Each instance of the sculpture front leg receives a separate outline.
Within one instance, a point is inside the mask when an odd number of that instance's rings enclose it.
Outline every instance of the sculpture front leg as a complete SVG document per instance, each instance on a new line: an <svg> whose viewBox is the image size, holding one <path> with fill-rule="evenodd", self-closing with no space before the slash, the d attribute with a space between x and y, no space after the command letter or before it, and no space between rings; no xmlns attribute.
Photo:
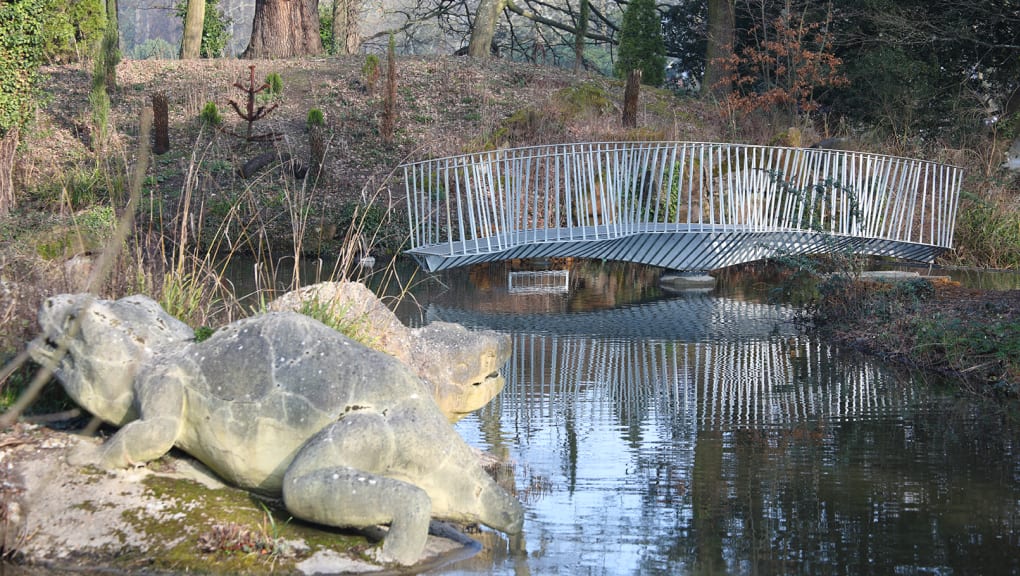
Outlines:
<svg viewBox="0 0 1020 576"><path fill-rule="evenodd" d="M142 378L141 384L136 387L136 401L138 405L139 419L124 425L100 450L100 464L107 468L122 468L136 464L142 464L161 457L171 450L180 435L184 416L184 389L179 380L160 368Z"/></svg>
<svg viewBox="0 0 1020 576"><path fill-rule="evenodd" d="M419 560L424 549L432 510L431 499L423 489L404 481L380 475L382 471L391 469L398 454L392 430L384 417L370 410L345 416L310 439L297 455L285 474L282 492L285 506L295 517L331 526L364 528L389 523L389 531L383 541L380 559L410 565Z"/></svg>
<svg viewBox="0 0 1020 576"><path fill-rule="evenodd" d="M423 490L405 482L344 467L332 467L294 476L288 473L284 478L283 499L287 510L297 518L330 526L364 528L385 524L389 524L389 530L383 541L379 560L407 565L413 564L421 558L426 543L431 513L430 499Z"/></svg>

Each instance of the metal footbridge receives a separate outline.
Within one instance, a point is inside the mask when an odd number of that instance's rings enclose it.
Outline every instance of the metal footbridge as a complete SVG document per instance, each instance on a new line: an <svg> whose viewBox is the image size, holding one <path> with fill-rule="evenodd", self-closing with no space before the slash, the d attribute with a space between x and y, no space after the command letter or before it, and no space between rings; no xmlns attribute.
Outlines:
<svg viewBox="0 0 1020 576"><path fill-rule="evenodd" d="M862 152L695 142L603 142L548 145L496 150L402 164L410 227L410 254L428 271L498 260L569 257L637 262L677 270L706 271L783 254L847 252L927 262L951 247L963 173L958 167L928 161Z"/></svg>

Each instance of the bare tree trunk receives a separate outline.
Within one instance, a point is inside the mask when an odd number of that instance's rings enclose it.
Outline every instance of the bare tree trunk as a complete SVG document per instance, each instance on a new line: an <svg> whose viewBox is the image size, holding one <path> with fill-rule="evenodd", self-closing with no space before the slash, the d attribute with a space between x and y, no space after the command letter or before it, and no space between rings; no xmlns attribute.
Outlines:
<svg viewBox="0 0 1020 576"><path fill-rule="evenodd" d="M724 64L724 59L729 58L733 52L735 29L735 7L734 0L708 0L708 39L706 51L706 69L701 90L703 95L713 94L717 97L724 97L731 91L732 87L726 80L727 74Z"/></svg>
<svg viewBox="0 0 1020 576"><path fill-rule="evenodd" d="M585 38L588 30L590 11L589 0L580 0L580 5L574 41L575 64L574 67L575 72L581 72L584 68L584 60Z"/></svg>
<svg viewBox="0 0 1020 576"><path fill-rule="evenodd" d="M633 69L628 75L625 89L624 104L622 121L623 127L636 127L637 123L637 114L642 73L642 69Z"/></svg>
<svg viewBox="0 0 1020 576"><path fill-rule="evenodd" d="M205 11L205 0L187 0L187 10L185 18L182 46L180 57L183 59L196 59L201 57L200 53Z"/></svg>
<svg viewBox="0 0 1020 576"><path fill-rule="evenodd" d="M0 139L0 216L6 216L16 205L13 182L13 171L20 132L17 126L9 129Z"/></svg>
<svg viewBox="0 0 1020 576"><path fill-rule="evenodd" d="M106 0L107 16L107 27L102 40L102 53L99 57L105 59L105 80L107 91L111 94L117 91L116 67L120 60L120 43L117 0Z"/></svg>
<svg viewBox="0 0 1020 576"><path fill-rule="evenodd" d="M357 54L360 49L361 42L359 13L361 6L360 0L335 0L333 8L333 21L332 25L333 41L333 54Z"/></svg>
<svg viewBox="0 0 1020 576"><path fill-rule="evenodd" d="M318 0L256 0L252 31L249 46L240 57L245 58L285 58L309 55L319 55L324 51L319 33L318 10Z"/></svg>
<svg viewBox="0 0 1020 576"><path fill-rule="evenodd" d="M497 20L507 4L507 0L481 0L477 9L474 24L472 28L468 49L468 55L477 58L488 58L491 54L491 47L495 32Z"/></svg>

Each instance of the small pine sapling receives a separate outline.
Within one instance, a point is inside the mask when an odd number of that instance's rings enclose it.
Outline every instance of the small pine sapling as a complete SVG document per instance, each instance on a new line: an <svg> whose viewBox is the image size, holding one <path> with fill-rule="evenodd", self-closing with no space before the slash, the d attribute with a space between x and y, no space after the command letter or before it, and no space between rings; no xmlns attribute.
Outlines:
<svg viewBox="0 0 1020 576"><path fill-rule="evenodd" d="M309 147L310 151L309 166L309 172L313 184L317 181L324 161L326 145L326 136L324 115L320 109L314 108L309 110L307 117L307 122L309 134Z"/></svg>
<svg viewBox="0 0 1020 576"><path fill-rule="evenodd" d="M362 67L363 80L367 90L372 95L375 91L376 85L380 76L380 62L378 57L374 54L368 54Z"/></svg>
<svg viewBox="0 0 1020 576"><path fill-rule="evenodd" d="M282 79L278 73L273 72L266 76L265 83L268 87L267 92L268 96L272 99L281 97L283 92L283 83Z"/></svg>
<svg viewBox="0 0 1020 576"><path fill-rule="evenodd" d="M313 108L309 110L307 117L307 124L309 128L317 127L321 127L325 125L325 122L323 112L319 109Z"/></svg>
<svg viewBox="0 0 1020 576"><path fill-rule="evenodd" d="M244 137L230 131L232 135L243 138L248 141L275 141L281 137L280 133L272 132L260 134L253 134L253 124L257 121L262 119L278 107L278 102L268 106L264 105L256 107L256 101L259 94L271 89L271 85L267 82L257 87L254 82L255 72L255 65L249 65L250 74L249 85L245 86L235 81L234 86L242 91L246 96L246 104L243 112L237 102L231 99L228 103L242 119L247 122L247 129ZM278 86L282 92L282 80Z"/></svg>
<svg viewBox="0 0 1020 576"><path fill-rule="evenodd" d="M215 102L210 101L205 104L201 112L200 117L202 122L214 127L219 127L223 121L222 117Z"/></svg>

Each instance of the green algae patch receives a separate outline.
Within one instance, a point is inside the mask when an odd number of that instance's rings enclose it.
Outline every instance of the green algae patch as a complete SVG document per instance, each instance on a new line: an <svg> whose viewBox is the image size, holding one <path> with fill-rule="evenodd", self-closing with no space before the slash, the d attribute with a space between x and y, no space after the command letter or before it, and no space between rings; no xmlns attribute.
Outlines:
<svg viewBox="0 0 1020 576"><path fill-rule="evenodd" d="M364 552L374 545L364 536L336 530L324 529L293 520L278 501L262 499L248 492L231 487L211 488L193 480L154 474L141 481L147 494L160 504L124 511L123 518L134 529L144 535L150 547L122 551L115 560L118 568L133 568L143 565L150 569L188 572L230 574L279 574L298 573L296 564L321 550L327 550L364 562L370 562Z"/></svg>

